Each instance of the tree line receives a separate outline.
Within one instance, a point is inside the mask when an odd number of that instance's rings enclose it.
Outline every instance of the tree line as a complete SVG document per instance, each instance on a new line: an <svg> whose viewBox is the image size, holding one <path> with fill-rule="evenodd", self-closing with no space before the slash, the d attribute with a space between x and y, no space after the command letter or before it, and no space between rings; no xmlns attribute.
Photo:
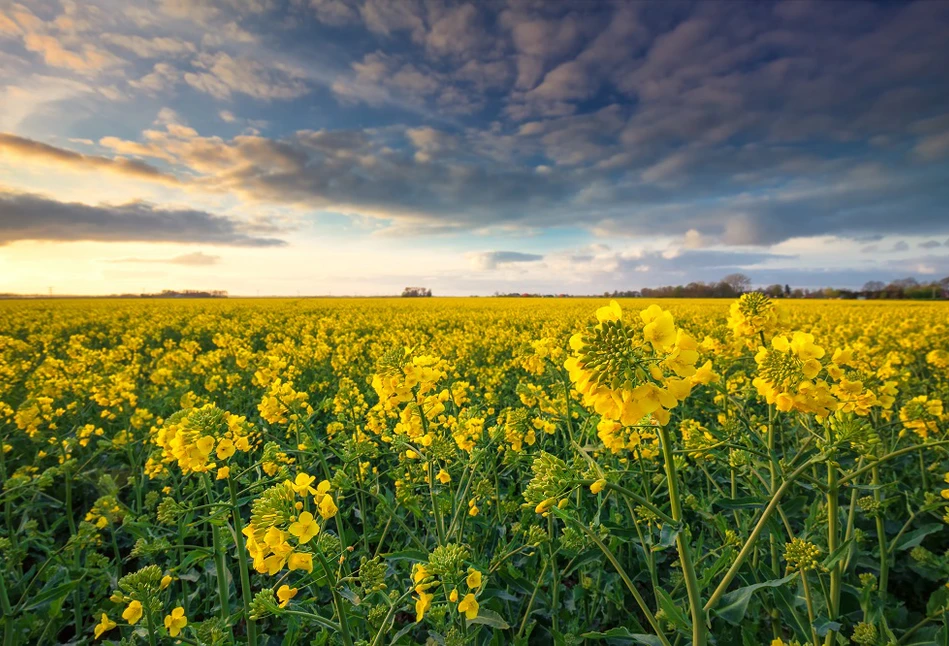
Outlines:
<svg viewBox="0 0 949 646"><path fill-rule="evenodd" d="M869 281L860 290L828 287L818 289L792 288L788 285L775 284L757 289L773 298L832 298L855 299L942 299L949 298L949 276L938 281L922 282L910 277L885 283L881 281ZM709 283L697 281L684 285L666 286L636 290L618 290L611 292L604 292L603 297L620 298L735 298L742 294L752 290L752 279L744 274L736 273L726 276L717 282Z"/></svg>

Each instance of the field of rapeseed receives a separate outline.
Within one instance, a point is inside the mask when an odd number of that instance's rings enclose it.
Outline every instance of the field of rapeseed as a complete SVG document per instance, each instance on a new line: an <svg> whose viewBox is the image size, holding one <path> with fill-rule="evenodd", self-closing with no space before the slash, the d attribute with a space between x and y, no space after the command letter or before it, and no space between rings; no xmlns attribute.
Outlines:
<svg viewBox="0 0 949 646"><path fill-rule="evenodd" d="M0 302L0 595L3 645L56 643L189 644L637 644L669 646L717 644L949 644L949 438L948 304L771 301L752 293L738 301L449 300L77 301Z"/></svg>

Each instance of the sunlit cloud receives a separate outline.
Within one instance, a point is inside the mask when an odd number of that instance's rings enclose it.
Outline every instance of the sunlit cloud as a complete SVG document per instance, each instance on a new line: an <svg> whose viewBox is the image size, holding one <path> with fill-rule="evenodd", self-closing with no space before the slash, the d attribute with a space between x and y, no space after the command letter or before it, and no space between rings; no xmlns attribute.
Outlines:
<svg viewBox="0 0 949 646"><path fill-rule="evenodd" d="M336 283L370 294L372 281L432 283L447 292L492 291L493 280L513 289L588 292L666 282L706 280L728 271L748 271L756 281L859 281L867 276L938 275L947 265L945 239L949 232L949 89L944 82L949 4L930 2L840 4L833 17L810 3L651 5L641 3L509 4L316 0L288 3L259 2L57 3L23 0L0 9L0 181L5 188L0 225L5 255L34 244L83 250L100 241L161 245L202 243L205 252L120 253L111 258L161 273L205 265L220 282L249 280L251 271L214 250L238 245L277 260L325 257L331 240ZM364 266L370 252L400 268ZM289 266L274 284L293 283Z"/></svg>

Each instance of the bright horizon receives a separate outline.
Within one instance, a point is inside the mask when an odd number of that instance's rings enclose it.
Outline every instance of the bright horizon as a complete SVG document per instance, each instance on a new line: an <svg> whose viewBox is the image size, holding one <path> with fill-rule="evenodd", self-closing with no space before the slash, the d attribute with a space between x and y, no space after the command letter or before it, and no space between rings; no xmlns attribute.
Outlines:
<svg viewBox="0 0 949 646"><path fill-rule="evenodd" d="M949 94L943 68L949 57L949 2L825 3L792 0L758 3L559 3L344 0L119 3L115 0L24 0L0 7L0 293L97 295L191 289L228 291L231 295L395 295L407 286L425 286L437 296L491 295L496 292L588 294L718 280L729 273L746 273L755 285L858 288L868 281L915 277L922 282L949 276Z"/></svg>

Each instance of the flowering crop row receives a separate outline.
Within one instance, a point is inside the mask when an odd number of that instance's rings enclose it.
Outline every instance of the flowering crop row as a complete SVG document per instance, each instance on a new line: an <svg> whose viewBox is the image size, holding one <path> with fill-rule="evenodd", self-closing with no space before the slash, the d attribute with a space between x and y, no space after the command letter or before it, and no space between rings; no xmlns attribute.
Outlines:
<svg viewBox="0 0 949 646"><path fill-rule="evenodd" d="M735 301L450 300L292 300L191 302L75 301L0 302L0 603L3 646L40 643L335 644L648 644L939 644L949 641L949 410L949 307L942 303L776 302L752 292Z"/></svg>

